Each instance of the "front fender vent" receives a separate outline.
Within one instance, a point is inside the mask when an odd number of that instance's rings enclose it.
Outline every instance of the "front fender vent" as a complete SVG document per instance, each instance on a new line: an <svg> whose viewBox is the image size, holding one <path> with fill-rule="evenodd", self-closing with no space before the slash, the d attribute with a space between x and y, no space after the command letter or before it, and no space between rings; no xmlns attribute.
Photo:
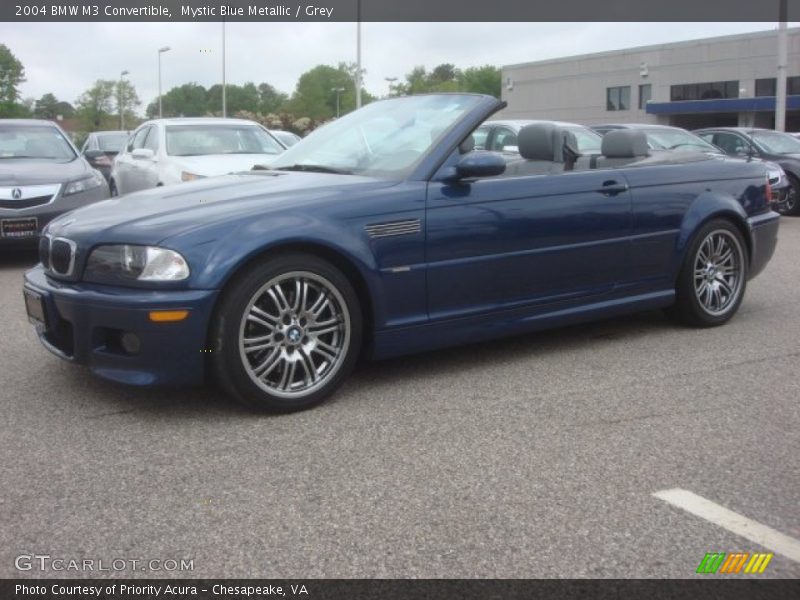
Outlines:
<svg viewBox="0 0 800 600"><path fill-rule="evenodd" d="M365 228L370 238L379 238L404 235L410 235L420 233L421 229L421 223L419 219L412 219L410 220L405 220L380 223L366 225Z"/></svg>

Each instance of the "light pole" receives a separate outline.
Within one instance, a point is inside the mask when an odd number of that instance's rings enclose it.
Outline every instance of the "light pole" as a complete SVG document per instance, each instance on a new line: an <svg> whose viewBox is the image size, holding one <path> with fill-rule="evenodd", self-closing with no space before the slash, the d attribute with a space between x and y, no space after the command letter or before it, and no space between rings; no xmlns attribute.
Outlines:
<svg viewBox="0 0 800 600"><path fill-rule="evenodd" d="M222 26L222 117L227 118L226 97L226 33L225 22L223 19Z"/></svg>
<svg viewBox="0 0 800 600"><path fill-rule="evenodd" d="M345 91L345 88L341 87L336 87L338 88L332 88L331 92L332 91L336 93L336 118L338 119L340 115L340 93Z"/></svg>
<svg viewBox="0 0 800 600"><path fill-rule="evenodd" d="M129 74L129 71L123 70L120 75L118 94L118 103L120 115L120 130L124 130L124 107L123 94L124 92L123 88L124 76Z"/></svg>
<svg viewBox="0 0 800 600"><path fill-rule="evenodd" d="M361 108L361 79L362 75L361 52L361 0L358 0L357 5L357 69L355 78L356 92L356 109Z"/></svg>
<svg viewBox="0 0 800 600"><path fill-rule="evenodd" d="M389 94L387 95L391 95L392 87L394 83L399 78L395 77L384 77L385 81L387 81L389 85Z"/></svg>
<svg viewBox="0 0 800 600"><path fill-rule="evenodd" d="M162 98L161 75L161 55L171 49L168 45L158 49L158 100L159 118L163 118L162 105Z"/></svg>

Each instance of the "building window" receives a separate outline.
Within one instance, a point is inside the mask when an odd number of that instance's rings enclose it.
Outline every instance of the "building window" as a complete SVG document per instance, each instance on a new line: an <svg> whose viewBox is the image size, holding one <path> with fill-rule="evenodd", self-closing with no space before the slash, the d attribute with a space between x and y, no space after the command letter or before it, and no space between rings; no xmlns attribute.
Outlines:
<svg viewBox="0 0 800 600"><path fill-rule="evenodd" d="M647 102L651 101L652 95L652 84L641 84L639 86L638 109L645 109Z"/></svg>
<svg viewBox="0 0 800 600"><path fill-rule="evenodd" d="M775 96L777 85L776 78L756 79L755 92L755 96ZM787 95L800 95L800 76L794 76L792 77L787 77Z"/></svg>
<svg viewBox="0 0 800 600"><path fill-rule="evenodd" d="M682 101L701 100L725 98L739 98L739 81L720 81L716 82L685 84L673 85L670 89L670 97L671 101Z"/></svg>
<svg viewBox="0 0 800 600"><path fill-rule="evenodd" d="M621 86L619 87L615 87L607 88L607 110L610 111L630 110L630 86Z"/></svg>

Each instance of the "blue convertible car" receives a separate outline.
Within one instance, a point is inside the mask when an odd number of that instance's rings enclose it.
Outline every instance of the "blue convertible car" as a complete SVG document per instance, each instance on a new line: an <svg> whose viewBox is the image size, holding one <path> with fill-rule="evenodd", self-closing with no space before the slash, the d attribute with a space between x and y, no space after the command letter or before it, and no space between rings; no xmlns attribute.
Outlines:
<svg viewBox="0 0 800 600"><path fill-rule="evenodd" d="M40 246L41 263L25 274L24 295L28 313L44 346L61 358L86 365L99 376L131 384L198 384L210 373L235 399L273 412L296 410L318 404L342 382L360 354L382 358L654 308L668 308L684 321L700 326L719 325L731 317L741 303L747 280L762 271L775 249L779 217L772 209L764 164L735 159L718 160L686 153L652 155L640 131L613 131L602 139L602 154L579 155L573 134L550 122L524 126L518 137L519 156L507 164L500 154L473 150L472 132L504 104L491 97L467 94L441 94L395 98L373 103L314 132L266 168L116 198L66 214L48 225Z"/></svg>

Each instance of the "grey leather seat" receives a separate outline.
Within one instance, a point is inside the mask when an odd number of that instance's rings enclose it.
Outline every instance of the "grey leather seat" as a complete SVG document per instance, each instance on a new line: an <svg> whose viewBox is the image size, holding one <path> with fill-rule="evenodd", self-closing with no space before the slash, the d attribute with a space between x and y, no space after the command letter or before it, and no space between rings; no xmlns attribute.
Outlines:
<svg viewBox="0 0 800 600"><path fill-rule="evenodd" d="M521 159L510 162L507 167L506 176L515 176L556 174L572 169L577 152L577 141L574 134L551 123L538 123L525 126L518 133L517 144Z"/></svg>
<svg viewBox="0 0 800 600"><path fill-rule="evenodd" d="M602 156L592 160L592 168L611 168L632 163L649 155L649 147L645 133L635 129L619 129L610 131L603 136L601 146Z"/></svg>

